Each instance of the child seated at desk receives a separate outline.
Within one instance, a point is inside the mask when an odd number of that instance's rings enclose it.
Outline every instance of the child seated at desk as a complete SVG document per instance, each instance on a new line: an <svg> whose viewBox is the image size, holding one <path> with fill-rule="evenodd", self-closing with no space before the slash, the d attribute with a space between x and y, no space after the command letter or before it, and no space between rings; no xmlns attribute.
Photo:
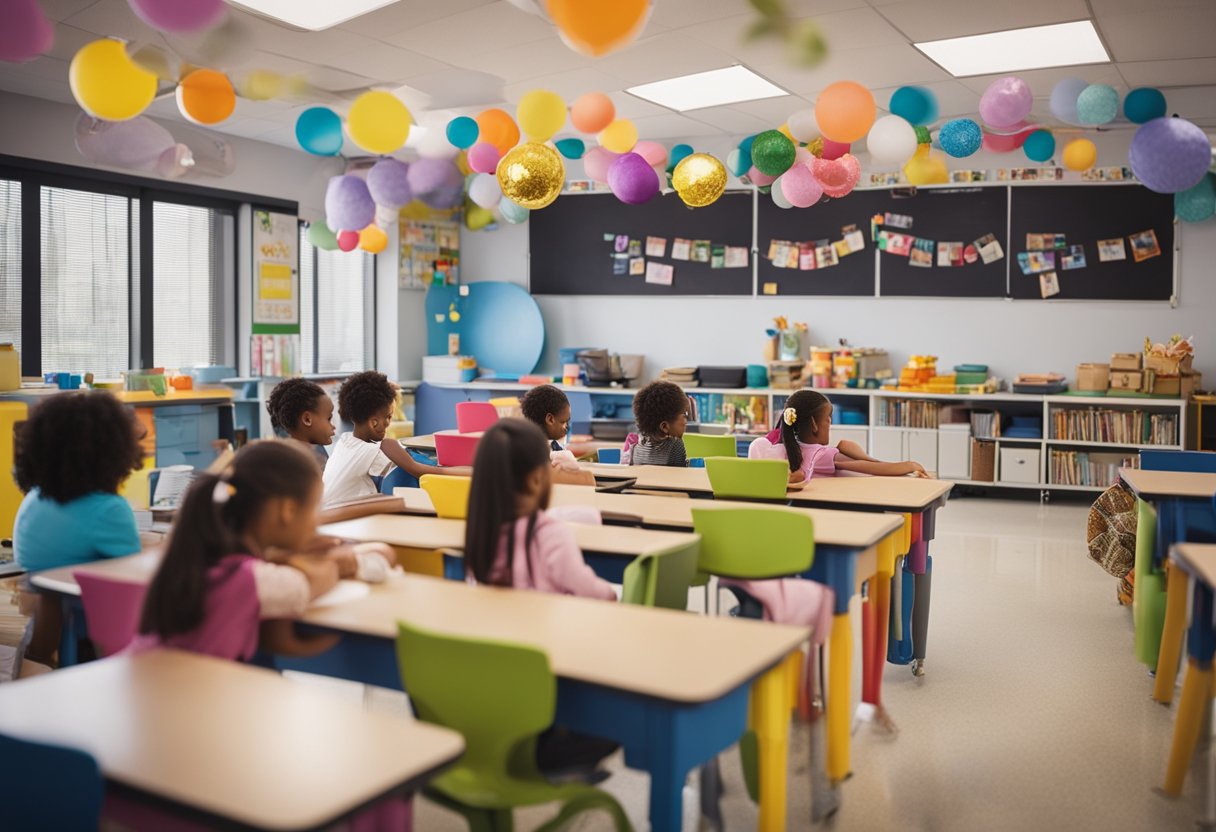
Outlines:
<svg viewBox="0 0 1216 832"><path fill-rule="evenodd" d="M755 440L749 445L748 458L785 459L789 462L791 484L805 483L815 476L831 476L838 470L878 476L899 476L914 474L919 477L929 476L918 462L883 462L868 456L857 442L843 440L834 447L829 444L832 412L832 404L822 393L808 389L795 391L788 399L777 428L764 437Z"/></svg>
<svg viewBox="0 0 1216 832"><path fill-rule="evenodd" d="M689 411L689 399L683 389L673 383L665 381L654 381L639 390L634 399L633 408L639 434L629 434L626 439L621 460L626 465L655 465L683 467L688 465L687 452L682 438L686 430Z"/></svg>
<svg viewBox="0 0 1216 832"><path fill-rule="evenodd" d="M323 474L324 488L323 504L327 509L333 505L376 495L379 491L372 477L383 477L396 466L418 478L427 473L462 476L471 476L471 469L467 467L439 467L419 463L395 440L386 438L398 392L383 373L365 371L353 375L342 384L338 396L338 408L341 418L352 423L355 430L340 436L331 453Z"/></svg>
<svg viewBox="0 0 1216 832"><path fill-rule="evenodd" d="M17 426L13 475L16 483L26 494L16 514L13 539L15 561L24 569L33 572L133 554L142 548L132 506L118 492L122 483L143 465L144 451L140 443L147 430L130 409L107 392L68 392L50 396L34 408L28 420ZM59 601L35 596L33 634L25 656L32 660L52 667L62 625Z"/></svg>
<svg viewBox="0 0 1216 832"><path fill-rule="evenodd" d="M552 385L539 385L528 391L521 399L521 409L524 417L539 427L545 434L551 449L550 458L553 469L552 474L553 482L565 484L595 485L594 474L579 468L575 454L560 443L568 435L571 412L569 400L561 390Z"/></svg>
<svg viewBox="0 0 1216 832"><path fill-rule="evenodd" d="M332 400L322 387L311 381L298 377L283 380L274 387L267 401L267 408L273 428L299 444L314 456L323 471L329 457L322 447L331 445L336 431L332 421L334 405Z"/></svg>

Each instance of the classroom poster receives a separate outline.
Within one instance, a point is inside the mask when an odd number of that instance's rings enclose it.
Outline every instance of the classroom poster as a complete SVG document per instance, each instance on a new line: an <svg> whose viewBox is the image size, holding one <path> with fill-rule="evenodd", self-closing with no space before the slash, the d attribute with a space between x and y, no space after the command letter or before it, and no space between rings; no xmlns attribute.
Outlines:
<svg viewBox="0 0 1216 832"><path fill-rule="evenodd" d="M455 283L459 278L459 254L460 224L442 213L435 211L426 219L416 219L402 215L399 220L399 289L424 289L434 282L436 273L443 275L448 283Z"/></svg>
<svg viewBox="0 0 1216 832"><path fill-rule="evenodd" d="M263 210L253 210L253 289L252 332L260 334L298 334L300 330L299 297L299 221L297 216Z"/></svg>

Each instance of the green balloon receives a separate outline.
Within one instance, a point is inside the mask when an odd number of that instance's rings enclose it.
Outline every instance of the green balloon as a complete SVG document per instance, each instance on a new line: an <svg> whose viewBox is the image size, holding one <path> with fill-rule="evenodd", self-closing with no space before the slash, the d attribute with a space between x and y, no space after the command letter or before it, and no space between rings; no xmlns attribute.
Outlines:
<svg viewBox="0 0 1216 832"><path fill-rule="evenodd" d="M310 224L307 236L308 242L317 249L327 251L338 250L339 246L336 236L323 220L316 220Z"/></svg>
<svg viewBox="0 0 1216 832"><path fill-rule="evenodd" d="M778 130L769 130L757 135L752 144L751 151L753 165L762 173L772 176L779 176L793 165L796 154L794 143L786 136Z"/></svg>
<svg viewBox="0 0 1216 832"><path fill-rule="evenodd" d="M1196 185L1187 190L1175 194L1175 210L1177 218L1186 222L1199 222L1207 219L1216 214L1216 175L1209 171Z"/></svg>

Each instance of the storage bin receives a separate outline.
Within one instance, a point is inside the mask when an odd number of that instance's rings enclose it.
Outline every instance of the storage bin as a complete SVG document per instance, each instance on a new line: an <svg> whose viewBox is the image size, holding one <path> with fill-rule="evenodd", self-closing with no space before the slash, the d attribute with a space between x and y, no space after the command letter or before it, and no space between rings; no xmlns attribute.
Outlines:
<svg viewBox="0 0 1216 832"><path fill-rule="evenodd" d="M1142 353L1114 353L1112 357L1110 365L1111 370L1118 371L1139 371L1142 367Z"/></svg>
<svg viewBox="0 0 1216 832"><path fill-rule="evenodd" d="M1001 482L1014 483L1036 484L1040 483L1040 449L1004 447L1000 449L1000 465L999 478Z"/></svg>
<svg viewBox="0 0 1216 832"><path fill-rule="evenodd" d="M1077 366L1076 377L1076 389L1080 391L1103 392L1108 389L1110 381L1110 365L1095 363L1082 363Z"/></svg>
<svg viewBox="0 0 1216 832"><path fill-rule="evenodd" d="M1110 390L1137 391L1141 388L1143 381L1143 373L1139 371L1112 370L1110 374Z"/></svg>
<svg viewBox="0 0 1216 832"><path fill-rule="evenodd" d="M939 429L937 474L940 479L970 479L970 463L971 443L970 426L966 424L942 424Z"/></svg>
<svg viewBox="0 0 1216 832"><path fill-rule="evenodd" d="M747 368L743 366L698 366L698 376L701 386L713 388L745 388L747 381Z"/></svg>
<svg viewBox="0 0 1216 832"><path fill-rule="evenodd" d="M982 482L995 482L996 442L987 440L973 439L971 449L971 480Z"/></svg>

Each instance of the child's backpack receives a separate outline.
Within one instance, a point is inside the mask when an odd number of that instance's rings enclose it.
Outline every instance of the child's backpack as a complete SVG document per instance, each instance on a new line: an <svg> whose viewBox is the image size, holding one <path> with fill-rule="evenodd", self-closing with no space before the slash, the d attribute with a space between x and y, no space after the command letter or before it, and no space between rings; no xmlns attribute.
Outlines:
<svg viewBox="0 0 1216 832"><path fill-rule="evenodd" d="M1134 568L1136 545L1137 513L1135 496L1121 484L1115 484L1102 493L1093 503L1088 516L1087 531L1087 542L1090 557L1112 576L1122 579Z"/></svg>

